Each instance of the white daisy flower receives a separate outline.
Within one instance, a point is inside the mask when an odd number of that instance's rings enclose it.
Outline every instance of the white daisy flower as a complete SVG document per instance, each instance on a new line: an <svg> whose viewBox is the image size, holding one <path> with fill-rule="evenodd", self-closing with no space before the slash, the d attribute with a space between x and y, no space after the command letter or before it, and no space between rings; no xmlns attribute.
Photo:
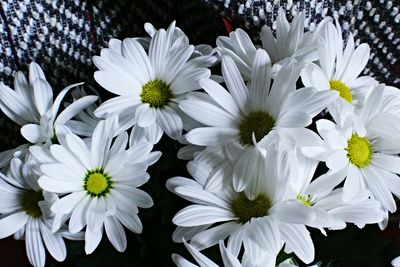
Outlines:
<svg viewBox="0 0 400 267"><path fill-rule="evenodd" d="M400 117L382 110L384 104L383 97L384 86L380 85L374 88L367 97L364 105L360 112L360 116L352 115L343 120L345 125L341 126L325 119L316 122L318 132L323 140L314 146L304 147L300 150L308 157L325 162L329 171L312 182L308 190L312 193L316 193L330 190L345 180L343 188L343 201L349 201L356 196L360 189L367 189L371 191L374 198L379 201L385 211L395 212L396 208L395 200L392 195L400 196L400 179L397 174L400 173L400 159L398 155L400 151L399 137L400 131Z"/></svg>
<svg viewBox="0 0 400 267"><path fill-rule="evenodd" d="M311 62L317 60L317 55L316 51L317 43L316 35L319 30L326 22L332 20L329 17L321 21L314 33L308 32L304 33L304 28L305 14L301 11L294 17L291 23L287 21L284 9L280 8L278 12L276 23L276 39L270 28L265 24L260 33L262 44L262 48L266 50L273 64L278 63L274 68L279 69L285 59L294 58L300 63ZM244 30L239 28L229 34L229 37L223 36L219 36L216 41L217 47L217 51L222 55L229 55L234 61L246 81L251 79L252 66L257 49L250 38Z"/></svg>
<svg viewBox="0 0 400 267"><path fill-rule="evenodd" d="M289 176L289 163L286 155L271 149L263 163L257 171L257 174L251 177L257 181L254 186L247 188L245 192L238 193L233 190L232 186L226 186L223 190L211 192L204 189L207 174L201 166L190 171L195 180L181 177L175 177L167 180L167 188L187 200L196 203L183 209L176 214L172 221L178 226L174 240L191 239L191 245L200 250L213 246L221 240L228 238L228 247L235 257L238 256L243 244L244 250L252 265L260 264L265 258L275 259L283 244L288 251L292 251L307 264L314 259L314 249L313 244L305 225L311 223L315 218L315 214L312 210L299 201L285 200L284 195Z"/></svg>
<svg viewBox="0 0 400 267"><path fill-rule="evenodd" d="M110 241L118 251L124 251L127 244L125 233L123 226L136 233L141 233L142 225L138 215L138 208L150 208L153 204L152 198L145 192L137 188L149 180L149 176L146 172L148 166L156 162L160 156L161 152L151 152L152 144L146 143L135 146L127 150L128 136L126 132L120 133L111 146L118 119L113 116L99 122L94 131L90 149L86 145L83 140L71 133L60 139L60 145L52 145L49 150L54 158L52 163L42 164L41 170L44 174L39 180L39 184L44 190L65 195L52 205L51 209L55 214L69 217L69 230L73 233L80 232L86 225L85 242L85 250L87 254L92 253L98 245L103 235L103 226Z"/></svg>
<svg viewBox="0 0 400 267"><path fill-rule="evenodd" d="M254 171L249 166L253 166L253 155L255 148L254 144L258 142L260 146L266 148L279 139L293 139L297 141L299 146L303 141L316 135L312 131L304 128L312 122L312 118L337 98L339 94L329 91L319 91L313 88L302 88L295 91L295 84L298 78L300 67L296 67L296 63L292 61L282 66L271 87L271 72L270 59L264 50L258 49L253 64L251 82L245 84L235 64L231 58L226 56L222 58L222 71L228 91L217 83L209 79L203 79L199 82L208 95L200 99L189 99L181 101L179 106L186 114L206 126L190 130L185 136L186 140L192 144L200 146L216 146L229 143L235 146L239 145L244 149L235 165L234 176L235 190L242 191L245 187L247 182L245 176L250 177L245 170Z"/></svg>
<svg viewBox="0 0 400 267"><path fill-rule="evenodd" d="M324 228L335 230L344 229L347 223L353 223L359 226L367 224L378 223L382 222L383 218L379 202L370 198L370 191L362 189L357 192L351 201L343 201L343 191L340 187L330 192L322 191L321 192L309 191L311 181L314 176L315 171L319 162L305 157L298 151L294 158L290 159L297 163L291 165L292 171L292 178L288 185L288 189L286 194L288 198L296 198L304 204L314 210L316 217L314 221L311 225L316 228L318 228L325 234Z"/></svg>
<svg viewBox="0 0 400 267"><path fill-rule="evenodd" d="M14 84L15 91L1 83L0 86L0 108L8 117L21 126L21 134L25 139L34 144L51 144L58 133L59 127L63 125L69 120L82 110L97 100L97 96L86 96L79 99L58 114L60 105L63 98L70 89L83 83L70 85L63 89L53 102L53 90L45 78L43 71L36 63L32 62L29 67L29 83L21 72L16 73Z"/></svg>
<svg viewBox="0 0 400 267"><path fill-rule="evenodd" d="M331 106L328 109L332 116L337 120L339 116L338 112L344 112L347 114L351 113L353 109L361 107L368 92L377 83L372 77L364 76L359 76L365 67L369 59L370 51L368 44L364 43L355 48L353 33L349 33L346 46L343 50L344 42L342 35L342 31L337 21L336 26L331 22L329 22L320 30L319 35L320 44L317 49L318 53L319 65L312 63L306 65L301 73L301 78L304 85L314 87L320 90L334 90L339 92L341 97Z"/></svg>
<svg viewBox="0 0 400 267"><path fill-rule="evenodd" d="M166 31L162 28L156 32L151 40L148 54L136 39L126 38L120 45L120 52L115 48L102 49L101 56L94 56L93 61L100 70L95 72L94 76L96 80L102 87L118 96L103 103L95 112L96 116L103 117L108 114L114 113L119 115L121 128L127 129L135 124L147 131L149 136L159 136L153 131L163 131L171 138L176 140L180 138L183 127L182 120L177 111L179 101L186 93L200 88L198 81L203 78L209 78L210 70L199 66L198 62L190 59L194 49L193 45L182 45L183 38L174 38L174 25Z"/></svg>
<svg viewBox="0 0 400 267"><path fill-rule="evenodd" d="M63 237L74 239L83 239L83 234L79 233L72 235L63 228L56 232L52 232L52 224L54 218L50 210L51 204L58 199L56 195L41 190L37 182L38 177L31 170L29 164L25 163L20 158L12 158L10 170L7 176L0 173L0 238L4 238L14 234L14 238L19 239L25 239L26 250L29 261L34 267L44 267L46 260L45 247L52 257L58 261L63 261L66 257L66 248Z"/></svg>

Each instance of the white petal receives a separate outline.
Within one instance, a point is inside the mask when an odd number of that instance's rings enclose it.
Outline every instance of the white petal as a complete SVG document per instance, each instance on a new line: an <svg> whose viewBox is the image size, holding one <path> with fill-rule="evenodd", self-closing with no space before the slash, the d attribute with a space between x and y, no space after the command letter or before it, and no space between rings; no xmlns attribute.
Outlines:
<svg viewBox="0 0 400 267"><path fill-rule="evenodd" d="M343 187L343 201L346 202L350 202L351 199L358 193L361 188L362 190L363 180L362 175L359 169L356 167L350 164L348 168L347 179L346 177L345 183Z"/></svg>
<svg viewBox="0 0 400 267"><path fill-rule="evenodd" d="M51 211L55 213L62 214L67 214L72 212L72 211L79 202L86 196L87 196L87 192L85 191L81 191L79 192L75 192L63 197L54 203L51 207Z"/></svg>
<svg viewBox="0 0 400 267"><path fill-rule="evenodd" d="M44 245L40 234L39 225L39 220L37 219L29 219L29 221L26 227L25 238L26 238L25 242L27 255L30 262L30 263L36 267L44 267L45 265L45 259L46 255Z"/></svg>
<svg viewBox="0 0 400 267"><path fill-rule="evenodd" d="M180 226L194 226L219 222L229 221L235 219L234 214L230 211L221 208L208 206L196 205L192 205L183 209L176 214L173 219L173 223Z"/></svg>
<svg viewBox="0 0 400 267"><path fill-rule="evenodd" d="M193 247L185 242L184 243L185 246L189 252L193 257L199 265L201 267L217 267L217 265L210 260Z"/></svg>
<svg viewBox="0 0 400 267"><path fill-rule="evenodd" d="M83 188L83 182L81 183L64 181L60 180L57 180L54 178L46 176L42 176L38 181L40 187L47 191L55 193L68 193L72 192L81 191Z"/></svg>
<svg viewBox="0 0 400 267"><path fill-rule="evenodd" d="M208 126L219 127L235 127L237 119L232 115L228 112L221 108L211 103L195 100L184 100L178 105L185 113L193 118L199 122Z"/></svg>
<svg viewBox="0 0 400 267"><path fill-rule="evenodd" d="M87 225L87 231L88 229L93 232L97 232L101 230L104 222L105 214L105 202L103 198L92 198L90 203L89 206L88 211L86 215Z"/></svg>
<svg viewBox="0 0 400 267"><path fill-rule="evenodd" d="M23 227L24 227L28 220L28 217L25 212L21 212L15 213L0 219L0 239L2 239L9 236L13 234Z"/></svg>
<svg viewBox="0 0 400 267"><path fill-rule="evenodd" d="M217 244L221 240L223 240L241 226L241 225L236 222L227 222L211 228L201 232L197 234L191 239L191 243L190 244L194 247L199 250L204 250L202 249L208 248Z"/></svg>
<svg viewBox="0 0 400 267"><path fill-rule="evenodd" d="M289 223L294 224L310 224L315 218L315 214L310 207L308 207L297 201L287 200L289 201L279 202L273 205L273 206L269 211L271 215L279 222Z"/></svg>
<svg viewBox="0 0 400 267"><path fill-rule="evenodd" d="M247 104L249 92L241 76L239 71L231 58L225 55L222 59L222 72L225 79L225 82L228 88L230 93L234 99L237 105L242 112L245 112L245 108Z"/></svg>
<svg viewBox="0 0 400 267"><path fill-rule="evenodd" d="M250 93L250 101L252 102L252 106L256 109L264 109L266 104L270 87L271 77L271 61L266 51L262 49L258 49L255 56L252 67L253 68L251 80Z"/></svg>
<svg viewBox="0 0 400 267"><path fill-rule="evenodd" d="M329 169L336 170L342 169L348 165L349 163L349 159L347 156L347 151L345 150L336 150L336 151L332 153L332 155L327 158L326 163Z"/></svg>
<svg viewBox="0 0 400 267"><path fill-rule="evenodd" d="M325 90L329 90L330 88L328 79L324 72L315 64L313 63L308 63L301 72L301 77L303 84L307 87L313 87L320 91Z"/></svg>
<svg viewBox="0 0 400 267"><path fill-rule="evenodd" d="M46 141L46 136L43 132L42 128L39 125L35 124L27 124L23 126L22 125L21 132L22 136L27 140L32 143L35 144L39 144Z"/></svg>
<svg viewBox="0 0 400 267"><path fill-rule="evenodd" d="M60 124L60 125L64 124L73 117L80 112L95 102L99 98L96 96L85 96L75 101L62 111L57 118L54 123L55 127Z"/></svg>
<svg viewBox="0 0 400 267"><path fill-rule="evenodd" d="M314 246L309 233L304 225L285 224L283 223L279 225L281 232L282 238L286 243L285 247L285 251L293 251L304 263L308 264L314 260L314 256L315 252L314 250Z"/></svg>
<svg viewBox="0 0 400 267"><path fill-rule="evenodd" d="M399 174L400 172L400 159L398 156L385 154L381 153L374 153L373 156L372 160L372 164L389 171Z"/></svg>
<svg viewBox="0 0 400 267"><path fill-rule="evenodd" d="M102 226L97 232L94 232L90 229L86 229L85 236L85 252L86 254L90 254L96 249L100 242L102 238L103 230Z"/></svg>
<svg viewBox="0 0 400 267"><path fill-rule="evenodd" d="M64 260L65 260L66 256L67 253L65 244L63 239L61 235L57 233L53 234L47 226L42 222L38 224L40 225L40 231L45 245L47 249L53 258L60 262Z"/></svg>
<svg viewBox="0 0 400 267"><path fill-rule="evenodd" d="M91 145L91 158L93 161L91 167L98 168L105 167L107 158L111 144L115 131L118 119L117 115L111 115L104 120L99 122L95 129L93 133Z"/></svg>
<svg viewBox="0 0 400 267"><path fill-rule="evenodd" d="M83 229L83 228L86 224L87 223L86 218L87 211L90 203L90 199L92 199L88 196L84 198L75 206L73 210L70 218L68 228L69 226L69 231L74 234L77 233Z"/></svg>
<svg viewBox="0 0 400 267"><path fill-rule="evenodd" d="M116 250L120 252L124 252L126 248L127 244L127 241L124 229L123 228L119 221L115 218L111 216L107 216L105 219L105 230L109 240Z"/></svg>
<svg viewBox="0 0 400 267"><path fill-rule="evenodd" d="M117 215L118 218L121 223L127 228L131 231L135 233L141 233L143 228L142 224L139 218L136 214L126 213L122 212L118 212Z"/></svg>
<svg viewBox="0 0 400 267"><path fill-rule="evenodd" d="M369 59L370 49L369 45L365 43L359 45L351 56L351 58L348 65L346 69L343 73L342 80L345 82L351 81L358 77L358 76L362 71L365 67Z"/></svg>
<svg viewBox="0 0 400 267"><path fill-rule="evenodd" d="M236 103L231 95L228 91L219 84L216 82L210 79L204 79L200 80L200 85L214 100L217 103L227 111L234 116L237 117L240 115L240 111Z"/></svg>
<svg viewBox="0 0 400 267"><path fill-rule="evenodd" d="M154 123L155 122L157 117L157 113L156 108L152 107L147 103L146 103L138 106L135 113L135 119L137 122L138 126L143 127L147 127Z"/></svg>
<svg viewBox="0 0 400 267"><path fill-rule="evenodd" d="M392 194L384 180L385 178L380 176L380 172L379 174L373 167L368 167L363 169L362 168L363 174L363 176L369 188L373 194L375 198L379 201L384 209L388 211L393 212L396 210L396 204L392 195Z"/></svg>
<svg viewBox="0 0 400 267"><path fill-rule="evenodd" d="M51 87L48 83L47 81L40 79L36 79L33 83L33 85L34 101L38 111L41 116L45 114L51 107L53 100L53 92Z"/></svg>
<svg viewBox="0 0 400 267"><path fill-rule="evenodd" d="M238 138L239 130L231 128L211 127L200 127L202 128L197 128L193 130L186 134L186 138L190 143L201 146L206 146L217 145L221 144L226 143L234 139Z"/></svg>
<svg viewBox="0 0 400 267"><path fill-rule="evenodd" d="M181 138L183 126L181 118L175 110L168 106L166 106L162 109L157 109L157 121L162 130L171 138L175 140L177 140Z"/></svg>

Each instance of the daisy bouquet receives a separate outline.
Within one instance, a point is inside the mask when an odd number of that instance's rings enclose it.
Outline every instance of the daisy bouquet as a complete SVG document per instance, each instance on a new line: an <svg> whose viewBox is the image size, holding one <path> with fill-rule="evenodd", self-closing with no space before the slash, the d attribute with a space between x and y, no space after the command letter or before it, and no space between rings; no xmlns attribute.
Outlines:
<svg viewBox="0 0 400 267"><path fill-rule="evenodd" d="M244 30L238 29L216 39L216 47L191 44L184 32L173 23L166 29L156 29L149 23L144 25L149 37L135 37L122 40L112 39L93 61L97 68L94 77L100 89L96 91L79 83L68 86L56 96L37 63L31 63L28 77L17 71L13 88L0 84L0 109L19 126L27 144L0 153L0 238L24 239L29 262L36 267L45 266L51 257L60 262L67 258L67 252L74 251L72 243L84 244L84 254L96 254L96 250L126 252L117 256L143 267L134 257L153 257L158 254L156 242L166 242L174 251L162 265L193 266L327 266L315 252L314 239L328 240L331 233L353 226L361 229L375 224L383 231L397 208L396 201L400 194L400 91L362 74L370 55L369 45L356 41L351 33L344 40L339 22L329 17L321 21L313 32L304 32L305 14L299 12L290 23L280 9L274 30L265 25L260 32L261 43L254 43ZM168 241L161 241L161 232L167 233ZM155 217L163 219L151 222L153 229L145 229ZM146 266L152 266L158 259L151 259ZM391 264L400 266L396 258ZM153 205L160 207L152 213Z"/></svg>

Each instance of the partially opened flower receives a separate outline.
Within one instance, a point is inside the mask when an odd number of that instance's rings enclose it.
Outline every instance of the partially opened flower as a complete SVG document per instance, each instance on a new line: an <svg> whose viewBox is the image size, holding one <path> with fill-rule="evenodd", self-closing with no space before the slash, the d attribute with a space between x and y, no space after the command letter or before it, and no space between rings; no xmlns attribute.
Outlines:
<svg viewBox="0 0 400 267"><path fill-rule="evenodd" d="M247 183L245 176L248 176L246 170L252 171L258 167L253 164L255 144L259 143L261 147L266 148L280 139L294 143L289 149L301 144L304 140L313 139L316 133L304 128L312 123L312 118L338 97L337 93L326 91L319 91L313 88L302 88L295 91L295 84L298 78L300 67L296 66L296 62L291 61L283 65L271 86L271 70L270 59L264 50L258 49L253 64L251 82L245 84L233 60L226 55L222 60L222 71L228 90L210 79L203 79L199 82L208 95L201 98L182 100L179 106L184 112L205 126L193 129L186 134L186 140L192 144L200 146L219 146L225 144L242 147L242 152L234 168L234 186L237 191L241 191L246 187Z"/></svg>
<svg viewBox="0 0 400 267"><path fill-rule="evenodd" d="M305 225L313 222L315 215L311 209L299 201L285 200L284 196L289 176L289 164L286 153L281 154L275 150L268 153L263 165L257 170L257 174L250 178L257 180L254 185L239 193L233 190L232 186L226 186L223 190L210 192L204 189L205 177L204 173L205 169L199 166L190 172L195 180L181 177L175 177L168 180L167 188L185 199L194 203L178 212L173 219L174 223L178 225L176 239L184 237L191 240L190 244L200 251L216 244L221 240L228 239L228 246L235 257L239 255L242 245L250 263L254 266L268 259L275 259L283 244L287 250L292 251L307 264L314 259L314 249L313 244Z"/></svg>
<svg viewBox="0 0 400 267"><path fill-rule="evenodd" d="M36 63L32 62L29 68L29 83L21 72L17 72L14 85L15 91L1 83L0 85L0 107L7 116L22 127L21 133L25 139L34 144L51 144L57 137L56 135L60 129L59 126L63 126L66 122L77 114L82 110L97 100L97 96L85 96L77 100L67 107L59 114L60 105L64 97L69 90L83 83L69 85L61 91L53 101L53 90L47 81L42 70Z"/></svg>
<svg viewBox="0 0 400 267"><path fill-rule="evenodd" d="M80 232L86 225L85 244L85 250L87 254L92 253L98 245L102 237L104 228L109 240L118 251L124 251L127 244L125 233L123 226L136 233L141 233L142 225L138 215L138 208L150 208L153 204L152 198L145 192L137 188L148 181L149 177L146 171L148 166L156 162L160 156L161 152L151 152L153 145L149 143L145 143L126 149L128 141L128 136L126 132L120 133L112 143L117 124L117 116L112 116L99 122L94 131L90 148L77 136L71 133L60 139L60 145L52 145L49 150L54 159L51 163L42 164L41 169L43 176L39 179L39 183L42 188L48 191L64 195L52 205L51 210L58 216L68 216L69 220L69 230L73 233Z"/></svg>
<svg viewBox="0 0 400 267"><path fill-rule="evenodd" d="M167 31L161 29L156 32L151 40L148 54L136 39L128 38L122 41L119 52L114 48L103 49L100 56L94 56L93 61L100 70L95 72L94 76L96 80L102 87L118 96L106 101L96 110L95 115L102 117L114 113L119 115L121 128L127 129L136 124L149 134L147 136L162 136L152 133L161 131L166 133L170 138L179 139L183 128L182 120L177 111L179 101L186 93L200 88L198 81L203 78L209 78L210 70L200 66L198 61L190 58L194 50L193 46L185 43L183 38L174 38L175 27L171 26Z"/></svg>
<svg viewBox="0 0 400 267"><path fill-rule="evenodd" d="M301 11L294 17L291 23L287 21L284 8L279 8L276 24L276 38L270 29L266 24L262 29L260 33L262 44L262 48L266 50L273 64L282 65L283 61L292 58L296 59L300 63L317 61L317 55L316 51L317 45L317 39L316 35L319 30L330 18L327 18L321 21L314 33L308 32L304 33L304 28L305 14ZM216 41L217 47L217 51L222 55L229 55L234 61L246 81L251 79L252 66L257 49L250 38L244 30L239 28L230 33L229 37L225 36L219 36Z"/></svg>
<svg viewBox="0 0 400 267"><path fill-rule="evenodd" d="M6 175L0 173L0 238L4 238L13 234L16 239L25 239L26 251L30 263L36 267L45 267L46 257L45 247L52 257L58 261L63 261L66 257L67 252L63 237L75 239L82 239L84 234L78 233L74 235L68 233L64 227L57 231L52 232L52 226L54 217L50 210L50 206L59 198L57 196L48 192L42 191L37 182L38 176L30 169L30 165L15 157L11 162L10 172Z"/></svg>
<svg viewBox="0 0 400 267"><path fill-rule="evenodd" d="M302 152L308 157L325 162L329 171L312 182L308 190L312 193L324 192L326 190L330 190L345 180L343 187L343 200L348 201L357 196L360 189L367 189L371 191L374 198L380 202L383 210L393 212L397 209L392 193L400 197L400 179L397 174L400 173L400 159L398 155L400 151L399 137L400 131L400 120L398 116L382 110L384 106L384 85L374 87L367 97L359 116L353 114L344 119L343 126L323 119L316 122L318 132L323 139L320 143L313 146L302 148Z"/></svg>

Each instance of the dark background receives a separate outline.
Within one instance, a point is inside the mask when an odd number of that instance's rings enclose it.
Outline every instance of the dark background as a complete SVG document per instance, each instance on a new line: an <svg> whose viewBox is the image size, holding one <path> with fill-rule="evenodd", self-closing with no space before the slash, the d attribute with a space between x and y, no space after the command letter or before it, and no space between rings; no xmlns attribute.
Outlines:
<svg viewBox="0 0 400 267"><path fill-rule="evenodd" d="M232 1L231 6L226 7L219 1L182 0L134 1L109 0L99 1L59 1L52 4L45 1L31 1L29 5L21 1L1 1L0 17L3 30L0 34L0 63L4 66L0 70L0 79L12 87L12 74L17 70L22 70L26 73L29 62L34 60L42 66L48 79L56 92L68 84L83 81L104 93L93 80L93 73L95 69L90 60L93 55L97 55L111 37L121 38L147 35L142 27L145 22L150 22L157 28L166 28L172 20L176 20L178 25L188 36L192 44L206 43L215 46L215 38L220 35L227 35L229 30L239 26L244 28L256 41L260 26L253 23L250 7L244 15L237 14L237 5L246 1ZM163 152L162 159L150 168L151 179L142 188L153 197L155 205L149 209L142 209L139 214L144 226L144 232L140 235L126 231L128 238L128 246L125 253L117 253L105 237L95 252L90 256L85 255L83 242L67 241L68 255L65 262L57 263L47 254L47 266L105 267L110 266L172 266L171 253L177 253L190 258L182 245L172 242L171 236L175 226L170 222L177 211L188 204L165 189L165 183L167 179L178 175L187 176L185 168L186 162L177 159L175 155L180 146L164 137L155 149ZM369 226L362 230L352 226L342 231L328 232L328 237L323 237L318 231L311 231L316 249L316 258L322 266L388 266L391 259L400 254L398 220L395 216L386 230L382 232L375 226ZM381 21L375 22L364 0L350 10L345 9L340 18L341 22L350 21L362 10L365 14L363 18L352 23L349 30L358 32L358 38L372 46L373 58L379 58L386 67L386 72L372 62L368 65L367 72L388 84L394 84L399 75L399 67L384 60L387 56L378 45L381 41L392 53L392 57L399 57L399 51L379 26ZM26 256L24 242L7 238L0 241L0 267L20 267L29 266ZM12 148L23 142L17 126L0 114L0 150ZM386 25L391 25L392 31L399 35L398 26L390 15L393 7L388 9L386 4L373 3L382 18L388 18ZM330 14L344 6L346 1L321 1ZM304 1L299 1L300 5L307 10L310 17L317 22L322 18ZM216 248L205 251L207 255L218 261L220 255ZM360 26L366 22L371 32L375 33L375 39ZM270 24L277 12L265 20ZM22 17L17 16L18 11L23 13ZM379 42L373 43L378 35ZM285 5L286 1L281 1L281 5ZM52 27L54 21L59 24ZM75 22L80 19L81 24Z"/></svg>

